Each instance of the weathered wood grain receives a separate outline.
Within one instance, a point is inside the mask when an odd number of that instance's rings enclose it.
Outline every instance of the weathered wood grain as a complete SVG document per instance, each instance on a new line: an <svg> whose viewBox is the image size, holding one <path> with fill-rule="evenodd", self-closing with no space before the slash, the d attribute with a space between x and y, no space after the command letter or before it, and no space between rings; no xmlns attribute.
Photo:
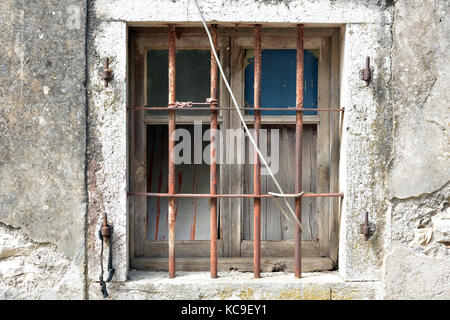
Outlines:
<svg viewBox="0 0 450 320"><path fill-rule="evenodd" d="M285 240L283 241L261 241L261 257L294 257L294 240ZM302 240L302 256L319 256L319 245L318 241L314 240ZM243 240L241 244L241 257L253 257L253 241L249 240Z"/></svg>
<svg viewBox="0 0 450 320"><path fill-rule="evenodd" d="M206 258L210 256L210 240L176 240L175 244L176 250L176 258L197 258L202 257ZM150 258L168 258L168 241L156 241L146 240L144 244L144 256ZM223 245L222 240L217 240L217 254L220 258L223 254Z"/></svg>
<svg viewBox="0 0 450 320"><path fill-rule="evenodd" d="M253 271L253 258L218 258L218 271L233 271L249 272ZM280 272L282 271L293 272L294 268L294 262L292 257L279 257L277 258L261 258L261 272ZM168 260L165 258L135 258L131 260L131 267L139 270L160 271L168 271ZM178 258L176 261L176 269L180 271L209 271L209 258ZM326 257L304 257L302 260L302 272L309 272L330 270L334 267L332 260Z"/></svg>

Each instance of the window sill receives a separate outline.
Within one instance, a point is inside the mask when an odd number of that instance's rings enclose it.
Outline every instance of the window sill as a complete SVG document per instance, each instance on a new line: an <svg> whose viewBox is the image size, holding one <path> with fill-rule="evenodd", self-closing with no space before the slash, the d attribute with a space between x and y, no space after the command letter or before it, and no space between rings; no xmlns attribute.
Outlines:
<svg viewBox="0 0 450 320"><path fill-rule="evenodd" d="M346 282L339 275L338 271L307 273L302 274L302 278L296 279L293 273L283 272L262 273L259 279L253 278L253 272L219 272L218 278L212 279L209 272L176 272L176 278L169 279L167 272L157 272L130 270L127 282L111 282L109 291L112 299L156 299L160 300L173 299L186 299L190 300L205 299L235 300L240 299L250 300L254 299L289 300L295 299L322 300L353 299L376 299L380 293L379 282Z"/></svg>

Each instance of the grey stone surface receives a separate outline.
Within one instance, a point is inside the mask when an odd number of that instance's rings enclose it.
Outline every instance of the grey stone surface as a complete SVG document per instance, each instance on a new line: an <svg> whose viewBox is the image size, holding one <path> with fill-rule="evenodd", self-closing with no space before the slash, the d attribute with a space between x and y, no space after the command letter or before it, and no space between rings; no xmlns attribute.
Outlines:
<svg viewBox="0 0 450 320"><path fill-rule="evenodd" d="M286 23L331 23L341 24L345 23L380 24L390 24L392 1L368 0L363 1L357 0L341 1L317 0L198 0L199 5L207 21L218 21L232 23L238 22L249 23L261 22ZM140 22L201 22L200 18L193 0L179 0L175 1L165 0L153 0L149 2L138 0L96 0L93 8L97 17L103 20L108 20Z"/></svg>
<svg viewBox="0 0 450 320"><path fill-rule="evenodd" d="M252 273L232 272L219 272L217 279L211 279L209 272L177 272L176 279L168 279L167 273L157 272L145 272L132 270L129 275L129 281L110 284L111 299L158 299L227 300L231 299L252 300L256 299L267 300L318 300L375 299L380 293L379 282L358 282L350 283L343 281L337 272L311 273L304 273L301 279L295 279L293 274L280 272L274 273L262 273L260 279L254 279ZM89 289L91 298L100 299L98 285L92 284Z"/></svg>
<svg viewBox="0 0 450 320"><path fill-rule="evenodd" d="M87 156L88 166L88 175L89 209L87 242L88 254L88 276L91 281L97 281L100 270L99 260L100 244L97 234L103 213L107 213L109 223L114 226L113 241L114 266L116 270L115 279L123 281L127 278L128 262L128 226L127 203L127 113L126 109L127 97L127 25L123 22L106 22L96 19L94 11L91 11L88 50L89 61L88 68L88 110L89 135ZM103 68L104 61L108 56L110 60L110 67L113 72L113 79L105 89L100 73Z"/></svg>
<svg viewBox="0 0 450 320"><path fill-rule="evenodd" d="M389 225L390 233L390 241L394 245L400 245L411 250L418 255L434 257L445 259L450 259L449 251L446 245L446 240L450 231L448 221L448 207L450 203L450 183L447 186L435 192L419 198L399 199L392 201L391 217ZM387 251L390 250L388 244Z"/></svg>
<svg viewBox="0 0 450 320"><path fill-rule="evenodd" d="M450 245L450 213L449 204L450 203L446 202L446 207L442 210L440 214L435 215L432 219L432 222L434 230L434 235L436 242L441 243L446 245Z"/></svg>
<svg viewBox="0 0 450 320"><path fill-rule="evenodd" d="M390 57L391 35L389 26L368 24L348 24L345 31L345 48L343 54L343 64L341 96L341 106L345 108L340 166L340 188L345 195L343 203L340 232L339 269L345 280L380 280L379 270L383 249L383 225L385 213L385 205L383 200L385 193L384 179L391 148L391 142L389 138L392 131L389 87L390 77ZM369 212L369 220L376 225L376 233L366 242L359 232L359 225L363 222L365 212ZM364 82L359 79L359 71L364 68L366 56L370 56L373 73L373 79L370 86L366 87Z"/></svg>
<svg viewBox="0 0 450 320"><path fill-rule="evenodd" d="M98 298L99 242L96 236L102 213L106 212L114 226L114 261L117 273L110 287L111 299L305 299L352 299L405 298L449 299L449 205L450 201L449 112L449 6L446 0L407 1L251 0L199 0L206 19L224 22L342 24L344 40L342 47L341 104L345 109L340 170L340 189L345 193L340 230L339 272L308 275L297 281L287 274L268 274L260 281L252 278L250 273L223 273L218 280L209 279L207 273L180 273L176 279L168 279L166 274L128 271L129 251L127 201L127 23L154 22L200 22L194 1L86 0L48 0L37 2L2 0L0 7L0 299L59 299ZM357 231L366 210L376 227L375 235L366 242ZM372 57L373 83L367 88L358 77L366 56ZM107 89L103 87L100 74L105 57L110 57L114 78Z"/></svg>
<svg viewBox="0 0 450 320"><path fill-rule="evenodd" d="M438 190L450 180L450 135L449 131L450 119L449 107L450 103L450 91L448 87L448 79L450 75L450 46L449 42L450 26L449 6L448 1L414 1L396 1L393 31L394 41L392 51L392 70L393 78L392 85L394 117L394 153L392 157L391 169L389 173L389 191L390 197L402 198L415 197Z"/></svg>
<svg viewBox="0 0 450 320"><path fill-rule="evenodd" d="M83 299L84 295L84 282L79 273L83 273L78 264L64 254L65 253L54 244L47 242L37 242L30 239L22 230L13 228L0 223L0 299L49 299L54 300Z"/></svg>
<svg viewBox="0 0 450 320"><path fill-rule="evenodd" d="M448 300L450 296L450 273L447 271L450 270L450 260L445 260L429 257L418 256L411 250L401 247L395 247L386 257L384 266L385 270L383 278L383 299L441 299Z"/></svg>
<svg viewBox="0 0 450 320"><path fill-rule="evenodd" d="M384 297L390 299L449 299L450 280L448 275L450 257L448 243L450 228L448 221L448 209L450 201L450 177L449 136L450 98L447 78L450 72L449 59L449 7L447 1L396 1L393 22L392 73L393 77L391 85L394 125L392 139L394 147L388 172L387 199L385 261L382 269L383 279Z"/></svg>
<svg viewBox="0 0 450 320"><path fill-rule="evenodd" d="M85 63L85 1L76 0L27 2L6 0L0 3L0 134L0 222L14 227L18 227L30 237L29 241L49 243L63 253L54 255L40 254L42 256L55 258L54 264L68 264L68 268L73 274L74 287L79 289L72 297L81 297L84 280L84 236L86 209L85 175L86 107L84 83L86 79ZM24 292L28 289L19 285L14 288L17 295L8 293L7 297L49 297L40 290ZM41 287L58 288L54 282L41 282ZM36 269L36 275L40 272L52 272L44 268ZM35 250L51 251L49 244L45 250L39 246ZM29 257L32 261L36 255L30 253Z"/></svg>

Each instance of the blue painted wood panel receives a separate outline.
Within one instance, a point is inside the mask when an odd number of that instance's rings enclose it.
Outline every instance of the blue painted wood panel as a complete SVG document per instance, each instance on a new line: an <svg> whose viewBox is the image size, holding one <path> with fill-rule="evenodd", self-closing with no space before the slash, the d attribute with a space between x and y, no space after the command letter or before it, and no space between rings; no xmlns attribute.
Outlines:
<svg viewBox="0 0 450 320"><path fill-rule="evenodd" d="M262 51L261 84L261 101L262 107L280 108L280 111L262 111L261 115L295 115L295 111L282 111L283 108L291 107L295 107L296 95L296 50L272 50L268 49ZM318 60L312 51L308 50L304 50L304 108L317 108L318 92ZM245 93L244 98L246 107L253 107L254 99L254 57L248 54L254 51L248 50L245 63ZM304 115L316 115L318 111L305 111ZM248 111L247 114L253 114L253 111Z"/></svg>

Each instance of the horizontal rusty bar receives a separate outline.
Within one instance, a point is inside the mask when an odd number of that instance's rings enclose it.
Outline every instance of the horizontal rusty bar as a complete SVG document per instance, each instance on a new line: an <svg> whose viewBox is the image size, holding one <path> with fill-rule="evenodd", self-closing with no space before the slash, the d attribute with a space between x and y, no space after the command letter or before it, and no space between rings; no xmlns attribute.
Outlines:
<svg viewBox="0 0 450 320"><path fill-rule="evenodd" d="M208 194L194 194L180 193L176 194L162 193L148 193L142 192L144 193L128 193L128 196L137 196L160 197L187 198L277 198L277 196L269 194L262 194L258 195L254 194L214 194L216 195ZM314 198L317 197L344 197L344 193L306 193L298 197ZM290 197L295 197L295 194L284 194Z"/></svg>
<svg viewBox="0 0 450 320"><path fill-rule="evenodd" d="M209 107L187 107L183 108L171 107L130 107L126 109L130 111L141 110L151 110L155 111L166 110L173 110L177 111L184 110L191 110L195 111L200 110L234 110L234 107L219 107L215 108ZM338 111L336 112L344 111L344 108L260 108L256 110L255 108L246 108L242 107L244 108L239 108L239 110L260 111Z"/></svg>

